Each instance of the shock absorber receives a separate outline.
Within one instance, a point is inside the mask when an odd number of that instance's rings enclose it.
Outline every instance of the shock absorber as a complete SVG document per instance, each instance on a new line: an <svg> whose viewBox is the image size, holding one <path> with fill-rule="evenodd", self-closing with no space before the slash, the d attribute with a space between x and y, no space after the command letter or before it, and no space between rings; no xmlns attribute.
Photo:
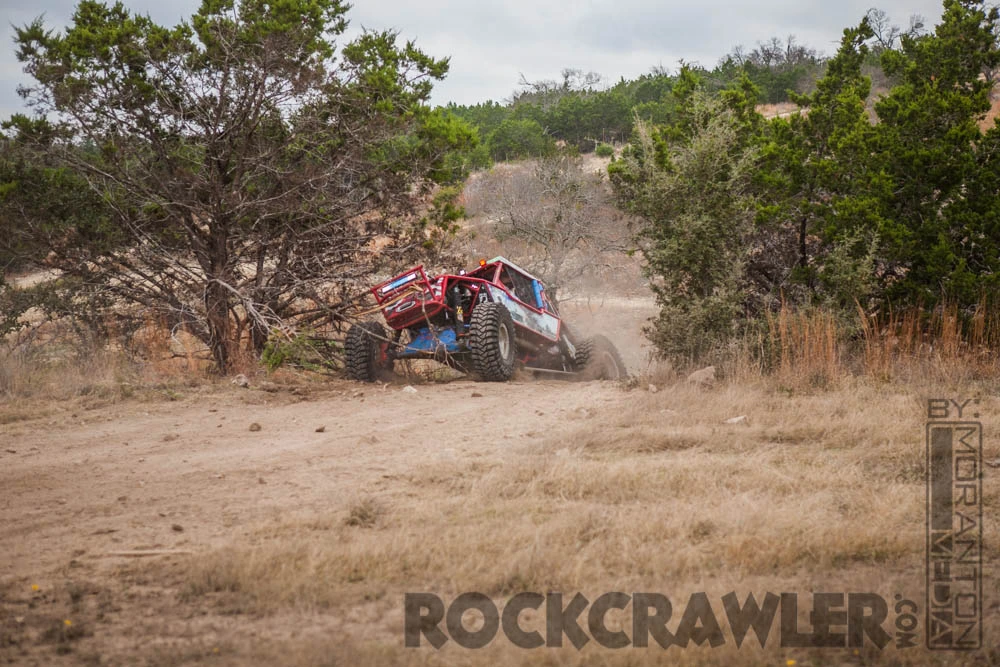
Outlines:
<svg viewBox="0 0 1000 667"><path fill-rule="evenodd" d="M447 297L448 305L453 310L455 332L457 337L464 333L464 312L462 304L462 295L460 285L456 283L449 288Z"/></svg>

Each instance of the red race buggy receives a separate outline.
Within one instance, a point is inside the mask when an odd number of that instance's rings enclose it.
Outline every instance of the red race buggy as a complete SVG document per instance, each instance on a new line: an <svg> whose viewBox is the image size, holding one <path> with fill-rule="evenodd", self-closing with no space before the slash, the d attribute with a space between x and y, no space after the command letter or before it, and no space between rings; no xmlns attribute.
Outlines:
<svg viewBox="0 0 1000 667"><path fill-rule="evenodd" d="M483 262L474 271L428 277L420 265L371 289L390 331L374 320L355 324L349 330L344 344L347 376L360 381L376 381L391 372L394 359L434 359L484 381L508 381L519 366L535 372L589 379L620 379L628 374L618 351L605 336L577 339L561 319L553 303L548 298L541 281L502 256Z"/></svg>

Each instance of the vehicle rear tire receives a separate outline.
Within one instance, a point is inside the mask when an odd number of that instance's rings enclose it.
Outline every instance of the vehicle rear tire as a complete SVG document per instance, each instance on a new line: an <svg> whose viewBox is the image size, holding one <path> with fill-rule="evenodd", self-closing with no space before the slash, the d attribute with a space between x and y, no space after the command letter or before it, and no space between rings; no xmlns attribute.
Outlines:
<svg viewBox="0 0 1000 667"><path fill-rule="evenodd" d="M581 342L576 348L576 366L579 380L614 380L623 379L628 376L627 369L618 350L610 340L602 335L596 335Z"/></svg>
<svg viewBox="0 0 1000 667"><path fill-rule="evenodd" d="M350 379L367 382L374 382L388 377L392 370L392 359L384 359L383 344L386 339L385 330L382 325L376 322L363 322L350 326L345 341L345 366L346 374Z"/></svg>
<svg viewBox="0 0 1000 667"><path fill-rule="evenodd" d="M471 317L469 333L469 348L471 353L473 370L478 379L485 381L500 382L509 380L514 373L516 358L516 346L514 322L507 308L502 304L494 302L483 302L475 306Z"/></svg>

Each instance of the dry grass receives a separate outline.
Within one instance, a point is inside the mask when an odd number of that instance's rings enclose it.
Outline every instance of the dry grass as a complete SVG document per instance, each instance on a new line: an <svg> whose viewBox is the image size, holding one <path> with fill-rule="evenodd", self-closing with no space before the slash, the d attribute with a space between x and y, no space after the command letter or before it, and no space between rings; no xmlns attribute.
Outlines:
<svg viewBox="0 0 1000 667"><path fill-rule="evenodd" d="M192 345L178 346L168 329L151 319L135 333L127 347L114 336L111 342L94 340L71 327L69 322L49 322L0 340L0 425L44 417L53 403L77 402L87 409L94 409L134 397L175 399L181 388L194 386L206 381L208 364L195 353Z"/></svg>
<svg viewBox="0 0 1000 667"><path fill-rule="evenodd" d="M841 360L840 342L843 336L833 315L824 311L795 312L783 305L776 317L767 313L768 340L772 358L771 365L776 380L784 385L797 386L825 387L839 380L844 374L845 369Z"/></svg>
<svg viewBox="0 0 1000 667"><path fill-rule="evenodd" d="M729 592L862 590L921 599L924 538L924 506L921 431L924 406L918 394L865 381L821 394L782 396L761 386L728 385L711 394L682 384L656 394L637 392L626 411L588 410L575 427L538 447L516 446L504 455L416 463L409 475L377 496L349 502L327 516L263 526L249 538L195 562L186 576L186 599L193 603L206 596L235 595L241 608L271 616L290 613L370 619L340 646L370 664L392 664L415 659L424 664L659 664L660 651L547 650L533 654L510 647L502 638L483 651L401 648L401 601L404 591L432 591L449 600L462 591L480 591L500 602L518 591L581 591L590 598L611 590L664 592L680 607L692 592ZM842 652L743 648L737 655L731 644L716 650L691 649L669 654L680 664L783 664L788 657L806 664L964 664L960 657L913 652L865 652L862 659ZM726 425L725 418L748 414L748 425ZM986 508L996 507L997 490L987 491ZM993 400L983 411L997 416L1000 404ZM993 545L987 555L995 561L998 551Z"/></svg>
<svg viewBox="0 0 1000 667"><path fill-rule="evenodd" d="M945 303L930 313L913 310L870 316L860 315L864 344L864 369L872 377L883 380L895 379L908 381L930 376L946 382L966 382L997 376L1000 372L1000 310L984 298L971 314L961 314L954 304Z"/></svg>
<svg viewBox="0 0 1000 667"><path fill-rule="evenodd" d="M345 520L345 525L352 527L359 527L370 528L374 527L385 512L385 508L376 498L370 497L366 497L359 500L350 507L347 518Z"/></svg>
<svg viewBox="0 0 1000 667"><path fill-rule="evenodd" d="M124 356L103 350L83 351L56 350L53 345L42 348L12 350L0 360L0 396L8 398L65 400L76 397L93 395L102 397L127 396L139 378L139 369Z"/></svg>
<svg viewBox="0 0 1000 667"><path fill-rule="evenodd" d="M737 341L726 357L726 375L741 382L762 382L782 390L813 391L844 386L861 377L880 383L905 383L914 385L941 384L949 386L989 384L1000 372L1000 308L985 297L972 312L960 312L955 304L946 302L929 312L918 308L869 314L859 308L853 321L822 310L797 311L784 306L775 314L765 314L766 332L758 339Z"/></svg>
<svg viewBox="0 0 1000 667"><path fill-rule="evenodd" d="M794 103L787 102L783 103L757 105L756 111L766 118L785 117L801 112L800 107Z"/></svg>

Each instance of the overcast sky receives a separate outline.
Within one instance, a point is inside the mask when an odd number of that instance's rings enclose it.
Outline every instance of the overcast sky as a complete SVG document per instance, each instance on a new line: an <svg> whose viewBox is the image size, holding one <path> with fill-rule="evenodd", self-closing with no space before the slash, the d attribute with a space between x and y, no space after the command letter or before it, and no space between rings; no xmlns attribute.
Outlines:
<svg viewBox="0 0 1000 667"><path fill-rule="evenodd" d="M843 29L858 23L875 0L718 0L712 3L695 0L355 0L349 14L351 35L363 28L397 30L433 57L451 56L451 74L436 87L432 102L470 104L491 99L499 102L511 96L522 73L528 80L557 79L563 67L598 72L609 82L638 76L659 65L674 71L680 59L711 68L737 44L749 48L773 36L784 38L794 34L797 41L830 56L834 52ZM11 24L21 26L43 13L48 27L63 28L71 16L76 0L0 0L2 52L0 56L0 119L23 109L15 89L27 80L14 55ZM200 0L124 0L126 5L164 24L174 24L194 12ZM911 14L922 15L930 28L941 16L941 4L936 0L883 0L873 5L887 12L896 24L907 25Z"/></svg>

